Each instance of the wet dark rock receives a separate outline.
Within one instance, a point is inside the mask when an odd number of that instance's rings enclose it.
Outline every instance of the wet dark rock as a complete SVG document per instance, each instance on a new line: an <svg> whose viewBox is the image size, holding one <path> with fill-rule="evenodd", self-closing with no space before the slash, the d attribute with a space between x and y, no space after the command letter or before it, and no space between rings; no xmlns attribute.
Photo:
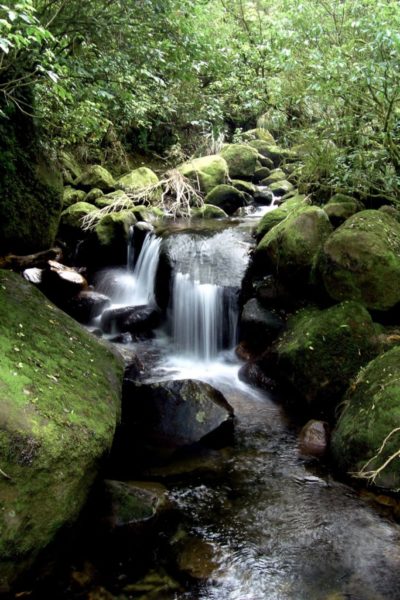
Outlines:
<svg viewBox="0 0 400 600"><path fill-rule="evenodd" d="M239 207L244 206L248 203L246 197L245 193L240 191L231 185L222 184L217 186L207 194L205 201L207 204L211 204L224 210L229 215L233 214Z"/></svg>
<svg viewBox="0 0 400 600"><path fill-rule="evenodd" d="M238 373L239 379L244 382L264 390L271 392L275 391L276 387L276 382L265 374L260 364L256 361L249 361L241 367Z"/></svg>
<svg viewBox="0 0 400 600"><path fill-rule="evenodd" d="M299 435L299 449L301 453L305 455L320 456L324 455L327 451L329 446L329 427L326 422L313 419L307 422L302 429Z"/></svg>
<svg viewBox="0 0 400 600"><path fill-rule="evenodd" d="M64 306L67 301L87 287L87 282L83 275L73 268L61 264L55 261L49 259L47 268L43 270L41 288L48 297L59 306Z"/></svg>
<svg viewBox="0 0 400 600"><path fill-rule="evenodd" d="M178 569L186 575L195 580L206 580L212 577L213 572L218 568L218 564L214 547L211 543L196 537L188 536L180 543L180 551L177 560Z"/></svg>
<svg viewBox="0 0 400 600"><path fill-rule="evenodd" d="M269 275L256 285L256 297L260 304L266 308L288 306L294 304L296 301L296 297L273 275Z"/></svg>
<svg viewBox="0 0 400 600"><path fill-rule="evenodd" d="M255 203L259 205L264 205L268 206L272 203L273 196L272 192L266 189L267 188L263 189L258 188L253 197Z"/></svg>
<svg viewBox="0 0 400 600"><path fill-rule="evenodd" d="M105 332L110 333L114 331L127 332L134 334L146 334L152 331L159 323L159 311L152 306L144 305L142 306L131 306L119 308L108 309L102 314L101 321L101 327Z"/></svg>
<svg viewBox="0 0 400 600"><path fill-rule="evenodd" d="M154 464L169 458L177 449L193 445L213 435L214 439L225 443L227 434L231 434L233 411L221 393L206 383L194 380L171 381L148 384L142 384L126 380L124 384L122 418L122 424L117 437L117 450L121 459L125 461L128 469L135 468L137 463L144 464Z"/></svg>
<svg viewBox="0 0 400 600"><path fill-rule="evenodd" d="M264 349L277 337L284 327L284 323L280 317L273 312L268 310L262 306L256 298L252 298L245 305L242 312L240 324L240 338L245 341L250 348L254 350L260 350Z"/></svg>
<svg viewBox="0 0 400 600"><path fill-rule="evenodd" d="M266 167L262 167L258 169L254 172L253 180L256 184L260 182L264 179L269 177L271 171L270 168Z"/></svg>
<svg viewBox="0 0 400 600"><path fill-rule="evenodd" d="M121 344L128 344L133 343L134 339L131 333L127 332L126 332L113 336L109 341L111 342Z"/></svg>
<svg viewBox="0 0 400 600"><path fill-rule="evenodd" d="M101 314L104 309L110 304L110 300L106 295L98 293L93 290L83 290L76 296L70 299L66 305L65 311L78 321L82 323L89 323L94 318Z"/></svg>
<svg viewBox="0 0 400 600"><path fill-rule="evenodd" d="M129 364L126 367L124 375L124 379L134 381L138 379L144 374L145 370L145 366L142 360L136 354L131 357Z"/></svg>

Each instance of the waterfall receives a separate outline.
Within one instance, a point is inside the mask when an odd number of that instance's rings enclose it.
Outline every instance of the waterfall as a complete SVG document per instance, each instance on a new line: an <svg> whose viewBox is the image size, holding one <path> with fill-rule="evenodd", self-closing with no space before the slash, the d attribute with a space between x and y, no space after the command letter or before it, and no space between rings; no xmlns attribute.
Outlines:
<svg viewBox="0 0 400 600"><path fill-rule="evenodd" d="M134 262L135 258L134 253L134 227L132 224L129 229L128 239L127 244L127 268L128 272L132 272L134 268Z"/></svg>
<svg viewBox="0 0 400 600"><path fill-rule="evenodd" d="M178 355L193 361L206 362L215 361L220 350L233 348L236 342L238 313L238 294L248 259L248 245L243 242L243 232L233 229L207 237L200 235L183 233L173 236L169 241L168 251L175 265L170 313L170 330L173 340L173 345Z"/></svg>
<svg viewBox="0 0 400 600"><path fill-rule="evenodd" d="M159 255L161 239L156 237L153 233L149 233L145 239L136 264L132 272L129 261L126 269L108 269L101 272L97 282L97 291L106 295L110 298L113 306L133 306L155 304L155 295L154 290L156 273L159 260ZM132 255L128 244L128 256L131 260Z"/></svg>

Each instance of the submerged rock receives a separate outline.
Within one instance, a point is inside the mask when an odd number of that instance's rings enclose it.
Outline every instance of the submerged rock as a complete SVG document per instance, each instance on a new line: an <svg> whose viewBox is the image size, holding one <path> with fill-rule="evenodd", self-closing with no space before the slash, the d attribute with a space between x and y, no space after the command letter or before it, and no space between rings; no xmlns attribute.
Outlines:
<svg viewBox="0 0 400 600"><path fill-rule="evenodd" d="M12 272L0 271L0 331L1 347L0 380L2 401L0 407L0 450L1 458L0 495L0 587L5 589L23 567L29 566L40 550L46 546L64 524L73 522L77 518L105 454L110 450L115 428L120 412L120 393L123 369L122 360L68 316L53 305L33 286Z"/></svg>
<svg viewBox="0 0 400 600"><path fill-rule="evenodd" d="M191 217L195 219L201 219L199 218L208 219L216 219L227 218L228 214L224 210L218 206L215 206L211 204L205 204L198 208L191 208Z"/></svg>
<svg viewBox="0 0 400 600"><path fill-rule="evenodd" d="M356 476L358 472L367 479L369 474L374 484L392 491L398 491L400 487L399 453L400 435L399 425L400 421L400 347L398 346L372 360L365 368L361 369L351 384L344 398L343 410L332 436L332 453L337 465L344 471L349 472ZM379 473L375 472L382 467L386 461L387 465Z"/></svg>
<svg viewBox="0 0 400 600"><path fill-rule="evenodd" d="M295 391L313 410L314 414L332 416L332 410L340 399L352 379L359 369L378 353L375 327L367 310L355 302L345 302L324 310L312 309L304 309L288 320L286 330L277 346L277 363L274 372L282 382L290 384Z"/></svg>
<svg viewBox="0 0 400 600"><path fill-rule="evenodd" d="M389 215L375 210L367 210L359 212L350 218L330 235L323 245L322 251L318 262L318 266L326 290L331 298L338 301L348 299L359 301L370 309L385 311L396 305L400 300L400 224Z"/></svg>
<svg viewBox="0 0 400 600"><path fill-rule="evenodd" d="M147 384L142 384L126 381L124 393L122 425L118 435L120 452L130 469L135 456L146 462L165 460L172 455L176 449L195 444L214 433L217 440L220 435L220 441L226 441L226 433L231 432L233 411L221 393L206 383L194 380L179 380Z"/></svg>
<svg viewBox="0 0 400 600"><path fill-rule="evenodd" d="M199 187L201 191L206 194L218 185L226 182L228 177L228 166L224 158L218 155L211 155L194 159L183 164L178 167L179 172L190 180L195 188Z"/></svg>

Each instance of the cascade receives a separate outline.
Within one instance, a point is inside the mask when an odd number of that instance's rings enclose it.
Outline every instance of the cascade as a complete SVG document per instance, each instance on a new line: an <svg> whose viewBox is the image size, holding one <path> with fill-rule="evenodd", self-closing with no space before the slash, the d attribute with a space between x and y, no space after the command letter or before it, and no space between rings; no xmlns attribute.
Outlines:
<svg viewBox="0 0 400 600"><path fill-rule="evenodd" d="M172 237L170 253L176 266L173 281L172 305L170 312L170 328L174 347L178 355L204 362L215 361L219 352L225 348L231 349L236 344L238 312L238 293L248 258L247 253L248 245L242 241L243 233L232 228L208 237L194 234L182 234Z"/></svg>
<svg viewBox="0 0 400 600"><path fill-rule="evenodd" d="M135 256L134 253L134 227L132 224L129 229L127 245L127 268L128 272L129 272L133 271L134 267Z"/></svg>
<svg viewBox="0 0 400 600"><path fill-rule="evenodd" d="M128 246L128 263L126 269L118 268L109 269L102 271L97 282L97 288L99 292L108 296L111 300L113 307L134 306L149 304L155 304L154 288L156 271L158 264L161 239L156 237L153 233L149 233L144 240L143 245L136 264L132 272L130 265L132 265L132 254L133 250L129 251L129 243Z"/></svg>

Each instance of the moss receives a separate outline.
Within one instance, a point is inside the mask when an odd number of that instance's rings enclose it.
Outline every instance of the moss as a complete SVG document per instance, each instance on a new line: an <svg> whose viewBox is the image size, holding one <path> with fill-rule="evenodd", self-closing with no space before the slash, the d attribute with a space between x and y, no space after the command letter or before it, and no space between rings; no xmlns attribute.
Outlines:
<svg viewBox="0 0 400 600"><path fill-rule="evenodd" d="M82 227L82 218L98 209L94 206L86 202L79 202L72 205L62 212L60 226L60 233L63 238L64 235L77 237L81 236L83 232Z"/></svg>
<svg viewBox="0 0 400 600"><path fill-rule="evenodd" d="M368 210L359 212L345 221L325 242L318 264L326 290L333 300L353 299L361 302L369 308L384 311L396 305L400 300L400 224L394 220L391 216L375 210Z"/></svg>
<svg viewBox="0 0 400 600"><path fill-rule="evenodd" d="M124 191L135 192L142 189L159 183L159 178L149 167L141 167L134 170L118 179L117 183ZM161 198L162 191L160 187L154 191L152 195L152 200L157 203Z"/></svg>
<svg viewBox="0 0 400 600"><path fill-rule="evenodd" d="M67 208L73 204L80 202L85 200L87 194L82 190L77 190L70 186L66 186L68 187L64 187L63 194L63 209Z"/></svg>
<svg viewBox="0 0 400 600"><path fill-rule="evenodd" d="M233 214L237 209L246 204L246 202L244 194L232 186L225 184L221 184L212 189L207 195L205 199L206 203L220 208L229 214Z"/></svg>
<svg viewBox="0 0 400 600"><path fill-rule="evenodd" d="M260 221L256 230L257 239L262 239L262 237L276 225L285 219L290 214L306 204L304 195L296 195L285 202L277 208L272 211L265 214Z"/></svg>
<svg viewBox="0 0 400 600"><path fill-rule="evenodd" d="M124 248L128 239L130 227L134 225L136 221L135 215L129 210L124 210L117 212L105 215L95 227L95 233L101 246L111 246L116 243L123 242Z"/></svg>
<svg viewBox="0 0 400 600"><path fill-rule="evenodd" d="M194 159L183 164L178 167L178 170L181 174L189 179L195 187L199 186L200 190L206 194L219 184L225 183L228 177L228 166L224 158L218 155L212 155Z"/></svg>
<svg viewBox="0 0 400 600"><path fill-rule="evenodd" d="M13 106L3 106L0 100L0 108L9 117L1 119L0 128L0 220L1 224L0 235L0 247L2 252L13 252L19 254L24 254L48 248L54 243L62 207L62 178L60 173L50 161L40 151L38 137L34 122L29 116L19 111ZM24 96L21 100L31 106L32 98ZM29 91L26 89L22 92L29 95Z"/></svg>
<svg viewBox="0 0 400 600"><path fill-rule="evenodd" d="M220 207L214 206L210 204L204 204L201 208L193 208L191 212L192 218L196 219L201 218L208 219L212 219L227 218L228 216L226 212L222 209Z"/></svg>
<svg viewBox="0 0 400 600"><path fill-rule="evenodd" d="M279 182L286 179L286 174L280 169L273 169L275 170L271 171L267 177L263 179L263 184L265 185L269 185L276 182Z"/></svg>
<svg viewBox="0 0 400 600"><path fill-rule="evenodd" d="M257 191L257 187L252 183L247 181L233 179L230 184L237 189L242 192L244 192L250 195L254 195Z"/></svg>
<svg viewBox="0 0 400 600"><path fill-rule="evenodd" d="M226 144L220 154L224 158L228 165L229 174L230 178L254 177L253 176L258 165L258 151L250 146L242 144Z"/></svg>
<svg viewBox="0 0 400 600"><path fill-rule="evenodd" d="M97 188L105 191L109 191L115 189L116 182L111 174L103 167L99 165L91 165L75 180L74 185L75 187L80 188L88 192L93 188Z"/></svg>
<svg viewBox="0 0 400 600"><path fill-rule="evenodd" d="M72 154L66 151L62 151L59 156L59 160L61 164L61 168L64 182L68 184L72 184L74 180L76 180L82 174L82 170Z"/></svg>
<svg viewBox="0 0 400 600"><path fill-rule="evenodd" d="M116 190L116 191L109 193L105 195L102 195L95 200L95 205L99 208L104 208L105 206L109 206L116 202L123 202L125 205L125 207L133 207L134 205L133 201L129 199L129 198L125 192L121 190Z"/></svg>
<svg viewBox="0 0 400 600"><path fill-rule="evenodd" d="M286 218L264 235L256 248L255 259L259 267L272 268L276 275L292 284L306 284L310 281L310 277L318 254L323 243L332 231L332 227L325 212L320 208L312 206L302 206L289 214Z"/></svg>
<svg viewBox="0 0 400 600"><path fill-rule="evenodd" d="M355 473L361 470L372 458L366 470L373 470L379 467L393 454L399 450L400 444L400 432L393 434L388 440L383 451L378 458L374 459L385 438L400 424L400 347L395 347L376 358L360 371L347 392L344 401L344 408L333 434L332 441L332 448L333 456L339 467L346 471ZM375 482L379 486L398 491L400 487L400 460L398 456L382 472Z"/></svg>
<svg viewBox="0 0 400 600"><path fill-rule="evenodd" d="M116 423L120 412L120 391L123 372L122 361L69 317L53 305L35 288L14 273L0 270L0 387L2 400L0 408L0 467L11 479L0 477L0 583L31 559L48 543L63 524L76 518L98 469L100 459L110 448Z"/></svg>
<svg viewBox="0 0 400 600"><path fill-rule="evenodd" d="M246 141L260 140L266 142L270 144L276 144L275 140L271 133L267 129L261 128L254 128L256 129L249 130L243 133L242 136L243 140Z"/></svg>
<svg viewBox="0 0 400 600"><path fill-rule="evenodd" d="M95 201L99 198L104 195L104 192L98 188L92 188L86 195L84 201L88 203L95 204Z"/></svg>
<svg viewBox="0 0 400 600"><path fill-rule="evenodd" d="M378 348L375 327L367 310L356 302L345 302L325 310L311 309L303 309L288 321L287 330L277 347L279 376L289 382L300 396L321 414L327 416L332 416L332 408L340 399L351 379L361 367L377 354Z"/></svg>

